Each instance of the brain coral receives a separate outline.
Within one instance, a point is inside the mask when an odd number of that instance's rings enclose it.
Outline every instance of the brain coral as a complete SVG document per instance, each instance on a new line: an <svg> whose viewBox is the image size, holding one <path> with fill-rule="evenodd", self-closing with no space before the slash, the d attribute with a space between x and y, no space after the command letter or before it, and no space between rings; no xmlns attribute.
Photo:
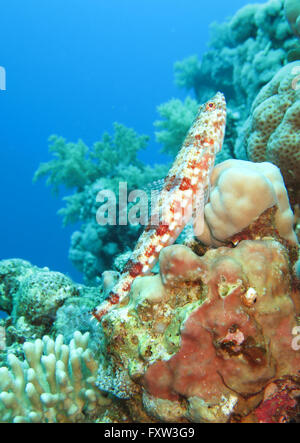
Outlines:
<svg viewBox="0 0 300 443"><path fill-rule="evenodd" d="M300 152L299 148L300 144L300 93L299 82L300 62L293 62L282 68L266 86L264 86L256 98L252 106L251 114L245 125L245 145L249 159L256 162L269 161L276 165L280 168L286 184L292 195L297 199L297 193L299 193L300 183Z"/></svg>
<svg viewBox="0 0 300 443"><path fill-rule="evenodd" d="M193 422L260 421L278 421L287 412L285 408L295 405L294 395L299 392L299 385L295 381L300 362L300 355L291 346L297 313L291 297L290 265L286 249L276 240L244 240L235 248L223 247L209 251L201 258L184 245L175 245L165 248L160 255L160 275L136 278L128 300L105 316L102 323L107 339L107 350L111 365L98 372L102 382L100 388L127 400L127 405L135 421ZM263 405L271 389L276 412L266 419ZM287 402L281 402L283 394L288 397ZM282 393L284 383L288 388ZM262 409L255 413L260 404Z"/></svg>

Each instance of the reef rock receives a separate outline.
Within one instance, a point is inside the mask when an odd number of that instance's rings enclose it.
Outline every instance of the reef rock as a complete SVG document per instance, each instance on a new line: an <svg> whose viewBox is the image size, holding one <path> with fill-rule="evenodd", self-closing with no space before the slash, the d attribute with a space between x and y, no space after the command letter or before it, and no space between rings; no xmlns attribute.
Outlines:
<svg viewBox="0 0 300 443"><path fill-rule="evenodd" d="M260 239L242 241L235 247L222 247L208 251L201 258L184 245L175 245L165 248L160 255L160 274L136 278L129 297L118 307L104 317L102 324L106 337L107 362L99 371L99 388L125 400L134 421L197 422L257 421L270 422L282 421L293 416L300 387L299 381L300 353L293 349L293 331L297 324L297 309L294 300L299 298L299 289L294 289L296 279L291 268L296 260L295 251L287 249L279 240L265 236ZM271 220L275 210L271 208L261 217ZM266 403L271 401L273 409L266 415Z"/></svg>

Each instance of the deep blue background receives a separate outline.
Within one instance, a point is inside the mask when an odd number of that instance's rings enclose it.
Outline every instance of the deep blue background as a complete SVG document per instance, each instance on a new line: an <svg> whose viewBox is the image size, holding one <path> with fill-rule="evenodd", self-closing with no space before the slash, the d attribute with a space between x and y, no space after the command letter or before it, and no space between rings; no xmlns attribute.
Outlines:
<svg viewBox="0 0 300 443"><path fill-rule="evenodd" d="M7 91L0 91L0 184L1 200L0 239L0 259L17 257L26 259L39 266L44 266L67 273L79 281L80 276L67 259L70 234L75 228L63 229L56 211L62 206L62 202L53 198L43 182L32 185L32 177L40 162L50 160L47 141L50 134L62 135L69 141L76 141L81 137L88 145L98 140L105 130L112 131L112 123L116 121L126 124L139 132L151 135L151 143L143 158L148 161L163 161L153 137L153 122L158 118L156 106L174 97L183 97L184 93L175 87L173 77L173 63L192 54L202 55L209 38L209 24L214 21L222 21L250 1L243 0L116 0L10 0L1 4L0 29L0 66L5 67L7 75Z"/></svg>

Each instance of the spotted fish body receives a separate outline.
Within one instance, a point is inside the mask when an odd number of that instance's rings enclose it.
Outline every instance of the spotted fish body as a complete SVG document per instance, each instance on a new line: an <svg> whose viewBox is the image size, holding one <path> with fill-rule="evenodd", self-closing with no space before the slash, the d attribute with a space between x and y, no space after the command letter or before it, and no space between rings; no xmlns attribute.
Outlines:
<svg viewBox="0 0 300 443"><path fill-rule="evenodd" d="M132 284L136 277L149 274L157 261L161 250L165 247L173 244L185 226L195 215L197 210L197 218L202 217L204 220L204 204L197 209L197 201L203 202L204 196L209 193L210 177L214 164L216 155L221 149L224 137L226 120L226 102L223 94L218 92L213 99L200 106L198 113L172 166L165 180L149 224L141 235L131 256L124 268L120 278L107 299L94 310L93 316L100 321L114 306L121 302L129 292ZM153 219L159 222L152 223Z"/></svg>

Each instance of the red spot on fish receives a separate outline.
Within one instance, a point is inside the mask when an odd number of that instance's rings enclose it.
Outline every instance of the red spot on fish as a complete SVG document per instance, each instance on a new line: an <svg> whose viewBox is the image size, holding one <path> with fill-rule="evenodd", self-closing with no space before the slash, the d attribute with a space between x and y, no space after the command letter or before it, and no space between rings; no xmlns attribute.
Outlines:
<svg viewBox="0 0 300 443"><path fill-rule="evenodd" d="M206 169L208 165L208 158L203 157L205 158L201 159L201 161L199 165L199 168L202 169Z"/></svg>
<svg viewBox="0 0 300 443"><path fill-rule="evenodd" d="M146 250L145 255L146 256L149 258L150 257L155 253L156 248L155 246L151 246Z"/></svg>
<svg viewBox="0 0 300 443"><path fill-rule="evenodd" d="M214 144L214 140L213 139L205 138L203 140L204 143L210 144L208 145L213 145Z"/></svg>
<svg viewBox="0 0 300 443"><path fill-rule="evenodd" d="M195 137L196 140L201 140L203 136L202 134L196 134Z"/></svg>
<svg viewBox="0 0 300 443"><path fill-rule="evenodd" d="M175 209L173 204L171 204L169 210L170 213L174 214L175 213Z"/></svg>
<svg viewBox="0 0 300 443"><path fill-rule="evenodd" d="M162 236L167 233L169 232L169 226L167 225L162 225L164 224L157 226L156 232L158 236Z"/></svg>
<svg viewBox="0 0 300 443"><path fill-rule="evenodd" d="M109 301L112 305L120 303L119 302L120 298L118 294L111 292L109 297Z"/></svg>
<svg viewBox="0 0 300 443"><path fill-rule="evenodd" d="M131 283L127 282L123 285L123 288L122 286L123 291L129 292L131 288Z"/></svg>
<svg viewBox="0 0 300 443"><path fill-rule="evenodd" d="M104 310L97 311L97 309L94 309L91 313L93 317L97 319L97 321L101 322L102 319L104 315L105 315L109 312L108 311L107 309L102 309Z"/></svg>
<svg viewBox="0 0 300 443"><path fill-rule="evenodd" d="M183 191L186 190L190 189L191 187L191 182L189 178L185 177L184 177L180 185L180 188L179 189Z"/></svg>
<svg viewBox="0 0 300 443"><path fill-rule="evenodd" d="M198 163L194 160L193 160L189 162L188 167L190 169L195 169L198 165Z"/></svg>
<svg viewBox="0 0 300 443"><path fill-rule="evenodd" d="M217 121L216 120L213 124L213 126L215 130L219 130L220 129L222 125L221 122Z"/></svg>
<svg viewBox="0 0 300 443"><path fill-rule="evenodd" d="M173 187L175 187L177 183L176 183L178 179L177 178L174 174L173 176L169 177L166 178L166 180L164 188L166 191L170 191Z"/></svg>
<svg viewBox="0 0 300 443"><path fill-rule="evenodd" d="M141 275L143 266L142 264L138 262L134 262L133 260L129 259L124 268L123 273L128 271L131 277L136 277L140 275Z"/></svg>

